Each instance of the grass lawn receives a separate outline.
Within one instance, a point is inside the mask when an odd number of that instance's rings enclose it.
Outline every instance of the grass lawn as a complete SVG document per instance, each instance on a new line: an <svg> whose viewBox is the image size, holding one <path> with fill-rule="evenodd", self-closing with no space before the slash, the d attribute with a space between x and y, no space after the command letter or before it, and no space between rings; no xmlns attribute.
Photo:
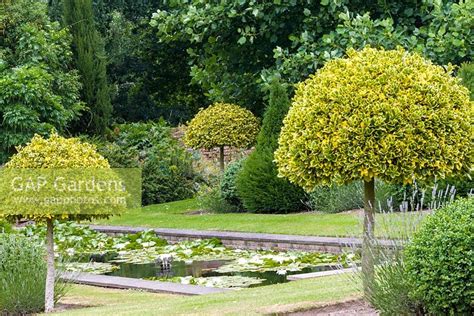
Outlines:
<svg viewBox="0 0 474 316"><path fill-rule="evenodd" d="M292 234L297 235L338 236L349 236L360 235L362 227L362 217L356 213L323 214L314 212L291 214L261 214L239 213L213 214L189 214L193 211L199 210L200 206L195 198L181 201L148 206L140 209L130 210L121 216L117 216L107 220L96 221L95 223L111 225L120 225L162 228L172 228L206 230L238 231L268 233ZM377 214L376 222L399 226L405 217L398 214ZM395 234L390 231L390 235ZM378 234L381 235L381 229Z"/></svg>
<svg viewBox="0 0 474 316"><path fill-rule="evenodd" d="M184 314L203 315L231 314L246 315L264 314L286 312L309 308L354 298L359 296L358 286L350 280L347 275L332 276L261 287L201 296L184 296L148 293L129 290L117 290L86 286L73 285L71 291L60 301L65 304L82 305L87 305L92 307L70 309L57 314L66 315L180 315Z"/></svg>

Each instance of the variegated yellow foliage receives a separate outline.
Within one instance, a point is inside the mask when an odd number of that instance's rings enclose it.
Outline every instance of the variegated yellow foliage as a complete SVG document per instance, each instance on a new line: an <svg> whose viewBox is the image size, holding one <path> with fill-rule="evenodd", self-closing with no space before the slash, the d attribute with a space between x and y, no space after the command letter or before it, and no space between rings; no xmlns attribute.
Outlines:
<svg viewBox="0 0 474 316"><path fill-rule="evenodd" d="M39 135L35 135L27 145L18 148L18 153L11 157L10 161L6 163L5 168L29 169L44 168L48 169L53 168L63 169L86 168L110 168L108 161L96 152L95 146L87 143L82 142L76 138L65 138L60 136L55 132L48 138L44 138ZM21 212L22 217L31 217L37 220L48 218L69 219L88 219L93 217L108 217L100 212L95 216L94 214L82 215L72 215L68 214L54 215L41 215L29 216L23 209Z"/></svg>
<svg viewBox="0 0 474 316"><path fill-rule="evenodd" d="M415 179L424 180L467 172L472 169L473 155L473 103L469 99L469 93L451 73L452 66L443 67L435 65L416 54L412 54L400 49L389 51L366 48L361 51L349 50L347 58L330 61L307 80L298 84L291 108L284 122L275 156L280 175L310 191L318 184L345 183L360 179L380 178L386 181L410 183Z"/></svg>
<svg viewBox="0 0 474 316"><path fill-rule="evenodd" d="M57 133L53 133L50 138L46 139L39 135L35 135L28 144L17 148L18 152L11 159L6 165L7 168L110 168L108 161L96 152L95 146L87 143L82 142L76 138L66 138L59 136Z"/></svg>
<svg viewBox="0 0 474 316"><path fill-rule="evenodd" d="M185 144L193 148L200 148L209 149L224 146L229 146L241 148L246 148L252 146L255 142L259 129L259 123L257 118L249 111L234 104L220 103L216 103L202 110L189 122L184 139Z"/></svg>

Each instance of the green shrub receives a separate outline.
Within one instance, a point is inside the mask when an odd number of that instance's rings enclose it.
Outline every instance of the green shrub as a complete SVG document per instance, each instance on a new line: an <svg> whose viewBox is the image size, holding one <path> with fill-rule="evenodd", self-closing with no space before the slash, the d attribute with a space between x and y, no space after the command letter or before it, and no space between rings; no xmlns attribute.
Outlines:
<svg viewBox="0 0 474 316"><path fill-rule="evenodd" d="M20 235L14 234L0 234L0 314L27 314L40 312L44 310L45 302L45 288L46 270L45 251L42 245L34 242L30 239ZM64 294L64 286L58 285L55 292L55 300L58 300L60 296Z"/></svg>
<svg viewBox="0 0 474 316"><path fill-rule="evenodd" d="M409 279L413 287L411 294L412 298L420 301L423 305L427 312L437 315L446 314L459 314L472 315L474 311L474 198L461 199L438 210L424 221L410 244L405 249L405 262Z"/></svg>
<svg viewBox="0 0 474 316"><path fill-rule="evenodd" d="M222 198L230 205L240 208L242 208L242 203L237 192L236 179L239 173L242 169L245 159L241 159L230 164L226 169L224 173L220 182L220 190Z"/></svg>
<svg viewBox="0 0 474 316"><path fill-rule="evenodd" d="M102 156L106 157L110 165L114 168L130 168L139 167L139 159L138 161L139 153L135 148L131 147L126 150L121 146L116 143L107 143L109 142L99 144L98 149Z"/></svg>
<svg viewBox="0 0 474 316"><path fill-rule="evenodd" d="M221 188L220 190L220 185L216 185L218 186L206 187L202 188L198 193L197 199L198 199L200 205L204 210L209 211L215 213L226 213L237 212L242 210L241 208L235 205L230 204L222 195Z"/></svg>
<svg viewBox="0 0 474 316"><path fill-rule="evenodd" d="M125 168L142 167L142 203L145 205L161 203L185 199L193 196L195 192L194 184L196 176L192 166L192 156L172 137L170 128L164 120L156 122L142 123L134 123L117 125L112 136L112 142L98 143L98 151L107 158L111 166L115 168Z"/></svg>
<svg viewBox="0 0 474 316"><path fill-rule="evenodd" d="M233 162L227 166L224 173L217 179L200 190L198 197L200 204L204 209L216 213L221 213L238 212L243 210L242 204L237 194L236 183L235 183L237 175L240 171L245 158Z"/></svg>
<svg viewBox="0 0 474 316"><path fill-rule="evenodd" d="M143 197L142 195L143 204L146 205L162 203L190 198L194 195L194 174L191 159L187 152L176 144L175 146L160 148L154 148L147 153L147 156L143 164L142 176L143 182Z"/></svg>
<svg viewBox="0 0 474 316"><path fill-rule="evenodd" d="M238 194L242 202L246 209L252 212L273 212L277 213L299 211L306 208L307 197L303 189L292 184L286 179L278 177L278 173L277 168L274 162L274 152L278 146L278 138L281 128L283 120L289 109L290 103L286 86L274 80L270 86L270 91L269 104L265 112L263 120L263 124L258 136L256 148L249 156L246 160L241 171L237 177L237 186Z"/></svg>

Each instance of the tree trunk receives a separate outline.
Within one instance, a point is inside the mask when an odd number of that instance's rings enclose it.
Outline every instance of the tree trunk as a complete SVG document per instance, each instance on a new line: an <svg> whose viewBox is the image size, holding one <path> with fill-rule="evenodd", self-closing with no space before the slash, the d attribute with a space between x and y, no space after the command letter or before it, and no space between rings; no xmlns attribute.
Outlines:
<svg viewBox="0 0 474 316"><path fill-rule="evenodd" d="M220 169L223 174L225 168L224 157L224 146L221 146L220 149Z"/></svg>
<svg viewBox="0 0 474 316"><path fill-rule="evenodd" d="M54 292L55 278L54 255L54 250L53 227L53 220L48 218L46 222L47 224L46 242L47 254L47 271L45 291L45 312L47 313L52 311L54 307Z"/></svg>
<svg viewBox="0 0 474 316"><path fill-rule="evenodd" d="M362 268L363 280L364 294L369 294L371 285L373 281L374 277L374 260L373 253L371 247L374 237L374 218L375 196L375 187L374 178L369 181L364 181L364 222L363 233L362 256Z"/></svg>

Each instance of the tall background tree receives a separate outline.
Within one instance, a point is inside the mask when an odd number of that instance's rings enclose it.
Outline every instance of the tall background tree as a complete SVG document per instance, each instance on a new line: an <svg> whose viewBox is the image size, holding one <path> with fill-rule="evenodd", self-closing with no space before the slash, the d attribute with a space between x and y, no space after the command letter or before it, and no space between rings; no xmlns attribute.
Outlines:
<svg viewBox="0 0 474 316"><path fill-rule="evenodd" d="M276 165L274 162L274 152L278 147L278 139L283 121L289 109L291 103L288 94L288 87L275 79L270 84L268 88L269 96L267 109L264 114L262 127L257 138L257 143L255 149L244 162L242 169L237 176L236 185L239 198L241 199L245 209L254 212L278 212L282 213L300 211L304 209L307 198L303 189L289 182L287 179L278 177L278 173Z"/></svg>
<svg viewBox="0 0 474 316"><path fill-rule="evenodd" d="M120 123L127 121L135 122L152 120L162 117L174 125L185 122L192 118L203 104L208 104L207 98L198 84L191 84L190 67L187 50L190 47L187 42L177 42L169 43L159 42L156 32L149 24L152 13L159 9L169 9L168 2L160 0L94 0L92 4L97 29L104 40L107 59L107 74L111 90L111 100L114 120ZM54 20L62 21L62 0L49 0L50 14Z"/></svg>
<svg viewBox="0 0 474 316"><path fill-rule="evenodd" d="M349 0L331 1L327 0L263 1L250 0L210 2L204 1L175 0L171 2L168 9L160 9L152 17L151 24L156 30L161 42L188 43L188 60L192 65L190 73L193 81L201 86L212 100L237 103L260 115L264 109L262 100L264 95L260 89L261 78L279 74L286 81L294 83L301 81L329 60L343 56L348 48L360 49L367 45L392 49L399 45L407 49L417 51L438 64L458 64L468 60L473 55L474 39L472 32L474 1L433 1L429 0L375 1Z"/></svg>
<svg viewBox="0 0 474 316"><path fill-rule="evenodd" d="M111 121L112 107L110 99L110 89L108 84L106 68L107 64L103 41L99 33L96 29L91 0L63 0L63 12L64 24L70 29L72 36L72 47L74 55L74 61L81 77L82 86L81 97L86 104L87 108L83 113L75 128L78 133L85 132L97 135L104 135Z"/></svg>
<svg viewBox="0 0 474 316"><path fill-rule="evenodd" d="M62 29L58 22L51 22L47 14L47 7L45 3L32 0L19 0L4 4L0 13L0 87L0 165L15 151L15 146L26 143L35 133L46 135L53 129L62 132L66 131L68 126L83 107L79 99L79 92L80 86L78 73L73 68L72 54L70 49L71 35L67 29Z"/></svg>

